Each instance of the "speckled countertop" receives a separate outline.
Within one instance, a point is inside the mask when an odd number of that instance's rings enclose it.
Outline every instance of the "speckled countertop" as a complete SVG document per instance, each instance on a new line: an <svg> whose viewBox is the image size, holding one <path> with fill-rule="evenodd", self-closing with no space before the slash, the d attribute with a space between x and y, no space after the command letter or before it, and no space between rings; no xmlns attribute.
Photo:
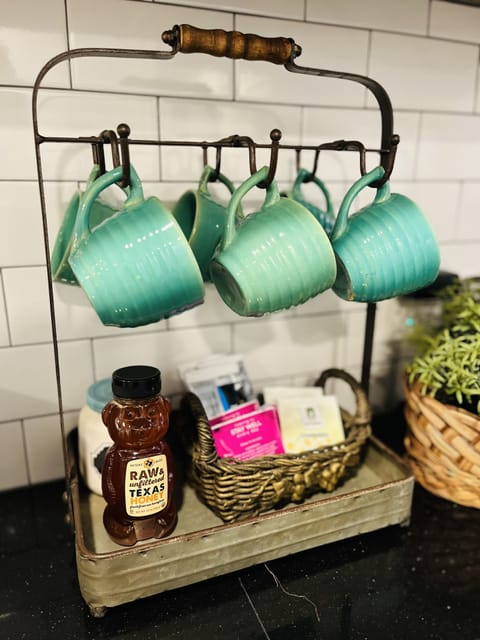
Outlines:
<svg viewBox="0 0 480 640"><path fill-rule="evenodd" d="M462 507L435 497L419 487L415 490L411 523L408 529L396 526L327 545L112 609L101 619L92 618L80 595L76 579L73 536L64 524L63 481L0 493L0 636L1 640L110 638L133 639L207 639L220 638L266 640L301 639L350 640L399 639L480 640L480 511ZM395 435L389 444L395 448L400 435L389 429Z"/></svg>

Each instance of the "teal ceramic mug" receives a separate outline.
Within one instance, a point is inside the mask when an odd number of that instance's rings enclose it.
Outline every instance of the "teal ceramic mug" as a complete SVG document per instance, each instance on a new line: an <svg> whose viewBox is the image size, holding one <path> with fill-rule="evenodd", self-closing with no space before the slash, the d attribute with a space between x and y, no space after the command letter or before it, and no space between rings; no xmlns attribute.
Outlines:
<svg viewBox="0 0 480 640"><path fill-rule="evenodd" d="M302 303L332 286L336 273L335 258L328 238L324 230L305 207L289 198L280 196L276 183L272 182L267 188L265 200L260 210L250 214L237 226L235 222L235 213L243 197L255 186L265 180L268 174L268 167L264 167L240 185L234 193L227 208L227 222L219 251L210 264L211 278L224 302L236 313L243 316L257 316L291 307Z"/></svg>
<svg viewBox="0 0 480 640"><path fill-rule="evenodd" d="M55 241L51 257L51 272L54 281L60 282L72 285L78 285L77 280L70 266L68 261L73 245L75 222L83 193L79 189L71 198L67 208ZM90 219L90 224L92 228L96 226L115 213L115 209L105 203L98 197L92 204ZM86 188L87 191L99 174L99 165L94 165L88 178Z"/></svg>
<svg viewBox="0 0 480 640"><path fill-rule="evenodd" d="M310 172L305 169L301 168L298 173L289 196L290 197L301 204L308 209L323 227L328 235L332 230L335 222L335 218L329 192L322 181ZM308 182L313 182L320 190L325 200L325 209L322 209L305 198L302 192L302 184Z"/></svg>
<svg viewBox="0 0 480 640"><path fill-rule="evenodd" d="M92 206L99 194L106 188L122 178L122 167L117 167L94 181L83 196L75 227L74 242L69 262L78 281L86 293L103 324L124 327L135 327L158 321L202 303L204 298L204 285L198 265L185 237L171 213L156 197L144 198L141 182L132 166L130 177L130 193L121 210L95 228L91 227Z"/></svg>
<svg viewBox="0 0 480 640"><path fill-rule="evenodd" d="M379 188L372 203L349 217L349 210L354 199L362 189L380 179L385 173L381 166L364 175L350 187L343 200L330 237L337 261L337 276L333 289L338 296L346 300L365 302L374 302L410 293L433 282L438 274L440 263L440 251L430 224L415 203L403 195L391 193L388 181Z"/></svg>
<svg viewBox="0 0 480 640"><path fill-rule="evenodd" d="M205 281L209 281L209 263L223 234L226 217L226 208L212 197L208 186L215 172L209 165L205 166L196 191L190 190L184 193L173 208L172 213L185 235L196 258ZM226 186L232 195L234 187L228 178L219 172L217 179ZM241 217L241 208L235 215Z"/></svg>

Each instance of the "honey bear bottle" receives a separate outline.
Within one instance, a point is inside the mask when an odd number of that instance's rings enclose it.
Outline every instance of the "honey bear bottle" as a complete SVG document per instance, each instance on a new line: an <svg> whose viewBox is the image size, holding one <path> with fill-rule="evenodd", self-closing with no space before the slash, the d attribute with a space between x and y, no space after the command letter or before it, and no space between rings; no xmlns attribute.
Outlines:
<svg viewBox="0 0 480 640"><path fill-rule="evenodd" d="M104 525L110 537L118 544L130 546L141 540L164 537L173 531L177 518L176 508L173 499L173 456L168 445L164 440L169 424L170 402L161 395L161 382L160 371L154 367L138 365L117 369L112 375L112 386L113 398L103 409L102 418L114 443L107 452L102 471L102 491L107 504L103 517Z"/></svg>

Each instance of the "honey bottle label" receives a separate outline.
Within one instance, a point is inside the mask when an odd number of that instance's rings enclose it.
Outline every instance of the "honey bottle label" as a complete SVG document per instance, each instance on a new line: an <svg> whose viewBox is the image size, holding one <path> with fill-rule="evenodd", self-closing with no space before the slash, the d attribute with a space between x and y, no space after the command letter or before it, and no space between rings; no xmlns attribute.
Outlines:
<svg viewBox="0 0 480 640"><path fill-rule="evenodd" d="M125 482L125 502L127 515L134 517L141 517L157 513L165 509L168 503L168 472L166 456L162 454L129 461L126 467Z"/></svg>

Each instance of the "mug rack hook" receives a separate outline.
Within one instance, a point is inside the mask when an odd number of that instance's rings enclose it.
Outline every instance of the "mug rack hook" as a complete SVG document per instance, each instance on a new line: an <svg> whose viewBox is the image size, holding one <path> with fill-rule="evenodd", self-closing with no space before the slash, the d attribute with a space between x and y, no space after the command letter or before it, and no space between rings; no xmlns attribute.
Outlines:
<svg viewBox="0 0 480 640"><path fill-rule="evenodd" d="M103 143L110 143L112 159L113 168L120 166L120 162L119 147L118 139L116 133L112 130L103 130L99 137L102 139L102 153L105 148ZM105 173L105 163L104 152L102 154L104 166L103 165L103 170L100 174Z"/></svg>
<svg viewBox="0 0 480 640"><path fill-rule="evenodd" d="M320 153L323 150L346 151L358 151L359 153L360 171L361 175L365 175L366 171L366 150L364 146L360 141L352 140L347 141L345 140L337 140L333 142L320 144L315 151L313 168L310 174L305 178L304 182L311 182L315 177L317 172Z"/></svg>
<svg viewBox="0 0 480 640"><path fill-rule="evenodd" d="M221 164L222 144L220 144L224 141L220 140L218 145L216 145L216 160L214 172L209 176L209 182L214 182L218 180L220 173ZM205 167L208 163L208 146L206 143L203 147L203 163Z"/></svg>
<svg viewBox="0 0 480 640"><path fill-rule="evenodd" d="M121 154L121 162L123 170L122 173L122 181L119 183L121 188L125 188L130 185L130 167L129 144L128 136L129 136L131 131L129 125L122 123L117 126L117 132L119 137L119 141Z"/></svg>
<svg viewBox="0 0 480 640"><path fill-rule="evenodd" d="M101 135L97 140L91 144L92 148L93 164L98 165L99 169L99 175L103 175L105 172L105 162L104 147L103 142L101 139Z"/></svg>
<svg viewBox="0 0 480 640"><path fill-rule="evenodd" d="M279 129L275 128L270 132L271 146L269 169L267 176L264 181L260 182L257 186L263 189L267 188L272 182L275 175L278 162L278 156L279 144L282 134ZM252 175L257 172L256 159L256 147L255 143L251 138L247 136L243 138L247 143L249 150L249 154L250 172Z"/></svg>

